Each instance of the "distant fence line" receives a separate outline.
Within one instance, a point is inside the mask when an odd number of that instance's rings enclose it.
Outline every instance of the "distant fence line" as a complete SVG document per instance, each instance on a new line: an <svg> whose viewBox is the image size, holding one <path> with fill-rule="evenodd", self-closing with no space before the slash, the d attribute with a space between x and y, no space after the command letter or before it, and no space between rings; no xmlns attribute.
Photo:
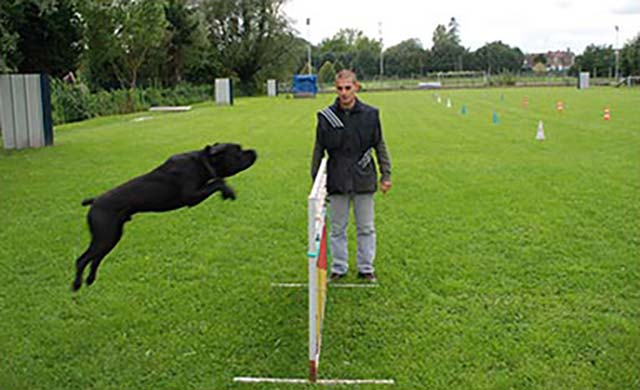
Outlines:
<svg viewBox="0 0 640 390"><path fill-rule="evenodd" d="M474 77L466 77L463 75L459 77L442 77L438 78L438 76L409 78L387 78L361 81L363 91L411 90L430 89L424 86L426 83L434 83L439 82L442 89L469 88L500 87L543 87L566 86L571 87L577 85L577 78L566 76L561 77L553 76L545 77L531 76L497 75L490 76L478 75ZM589 83L593 86L612 86L616 85L615 80L611 78L591 78ZM319 93L327 93L334 92L333 83L320 83L318 87ZM278 82L278 88L280 93L291 93L291 82Z"/></svg>

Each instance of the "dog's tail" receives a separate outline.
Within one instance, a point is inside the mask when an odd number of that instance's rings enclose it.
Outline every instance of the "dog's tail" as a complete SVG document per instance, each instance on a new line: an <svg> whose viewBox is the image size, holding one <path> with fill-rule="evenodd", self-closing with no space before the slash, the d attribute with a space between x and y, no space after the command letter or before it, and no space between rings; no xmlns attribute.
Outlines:
<svg viewBox="0 0 640 390"><path fill-rule="evenodd" d="M92 204L95 199L96 198L86 198L88 199L84 199L81 204L82 206L86 206Z"/></svg>

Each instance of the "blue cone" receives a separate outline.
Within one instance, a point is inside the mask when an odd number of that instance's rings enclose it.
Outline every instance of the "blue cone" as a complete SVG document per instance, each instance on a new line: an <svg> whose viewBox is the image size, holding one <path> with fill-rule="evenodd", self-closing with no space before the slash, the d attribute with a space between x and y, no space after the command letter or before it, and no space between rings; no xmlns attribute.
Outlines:
<svg viewBox="0 0 640 390"><path fill-rule="evenodd" d="M461 112L464 116L467 112L467 108L466 105L463 105L461 111Z"/></svg>
<svg viewBox="0 0 640 390"><path fill-rule="evenodd" d="M499 122L497 111L496 113L494 110L493 115L493 123L496 124Z"/></svg>

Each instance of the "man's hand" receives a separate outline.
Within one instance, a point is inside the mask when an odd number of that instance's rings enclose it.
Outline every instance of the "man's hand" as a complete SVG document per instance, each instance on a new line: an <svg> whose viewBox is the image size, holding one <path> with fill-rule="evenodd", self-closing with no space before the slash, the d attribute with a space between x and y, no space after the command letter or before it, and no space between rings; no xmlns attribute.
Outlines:
<svg viewBox="0 0 640 390"><path fill-rule="evenodd" d="M390 190L392 185L391 181L381 181L380 185L380 189L383 194L385 194Z"/></svg>

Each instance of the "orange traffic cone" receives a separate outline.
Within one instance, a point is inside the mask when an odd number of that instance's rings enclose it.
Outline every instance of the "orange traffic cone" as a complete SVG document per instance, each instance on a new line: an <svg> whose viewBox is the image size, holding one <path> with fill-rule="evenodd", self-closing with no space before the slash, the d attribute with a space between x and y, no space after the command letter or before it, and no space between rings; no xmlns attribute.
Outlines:
<svg viewBox="0 0 640 390"><path fill-rule="evenodd" d="M564 109L564 105L562 101L558 101L556 105L556 108L558 112L562 112Z"/></svg>
<svg viewBox="0 0 640 390"><path fill-rule="evenodd" d="M528 98L529 97L525 96L524 95L522 103L523 107L524 108L526 109L527 108L529 103Z"/></svg>
<svg viewBox="0 0 640 390"><path fill-rule="evenodd" d="M603 119L608 121L609 119L610 121L610 109L607 107L605 107L604 112Z"/></svg>

